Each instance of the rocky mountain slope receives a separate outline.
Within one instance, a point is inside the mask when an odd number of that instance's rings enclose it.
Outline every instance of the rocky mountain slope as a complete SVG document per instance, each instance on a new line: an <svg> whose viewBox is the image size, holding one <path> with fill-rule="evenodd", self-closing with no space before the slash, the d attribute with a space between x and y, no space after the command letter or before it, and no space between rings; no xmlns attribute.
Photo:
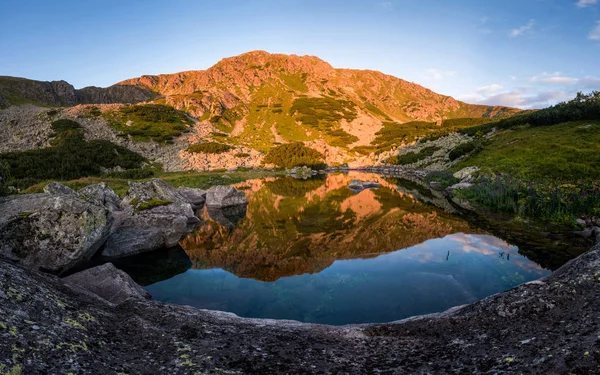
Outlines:
<svg viewBox="0 0 600 375"><path fill-rule="evenodd" d="M28 103L51 106L71 106L93 102L95 107L80 107L58 110L57 117L93 117L99 128L107 128L106 132L131 138L131 143L153 143L161 134L148 136L147 124L140 125L139 118L131 118L115 112L135 112L105 105L109 103L134 103L145 102L172 107L185 113L193 122L185 132L176 132L174 140L178 147L170 147L169 156L160 158L181 161L168 163L175 169L195 169L199 170L262 165L262 155L277 144L299 141L323 154L326 164L372 165L384 161L396 147L409 143L420 137L513 115L521 111L513 108L471 105L437 93L418 85L380 72L367 70L337 69L317 57L275 54L258 50L222 60L207 70L133 78L106 88L89 87L77 90L64 81L41 82L9 77L0 77L0 106ZM232 148L220 154L185 152L188 145L207 141L228 144ZM27 137L19 127L7 128L6 123L24 122L22 118L11 116L24 111L14 111L0 123L0 133L8 134L3 141L11 143L13 139ZM160 117L162 131L173 125ZM44 144L45 140L36 140L35 144ZM42 128L35 133L45 133ZM127 131L132 126L136 131Z"/></svg>

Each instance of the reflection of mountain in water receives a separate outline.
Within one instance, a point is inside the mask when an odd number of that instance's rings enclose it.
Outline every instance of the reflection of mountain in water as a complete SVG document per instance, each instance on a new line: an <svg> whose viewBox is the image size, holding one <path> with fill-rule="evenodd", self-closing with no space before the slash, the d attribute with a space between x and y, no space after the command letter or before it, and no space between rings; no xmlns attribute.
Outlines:
<svg viewBox="0 0 600 375"><path fill-rule="evenodd" d="M263 182L257 180L246 182L249 203L246 216L232 229L233 220L207 214L205 225L181 242L195 268L222 268L232 272L238 276L270 281L286 276L318 272L332 264L334 260L374 256L404 248L435 238L458 232L477 232L464 221L444 212L418 202L410 196L396 191L396 185L384 180L380 175L352 172L348 174L333 174L320 179L300 180L285 178ZM380 182L382 188L363 191L354 195L347 186L352 179Z"/></svg>

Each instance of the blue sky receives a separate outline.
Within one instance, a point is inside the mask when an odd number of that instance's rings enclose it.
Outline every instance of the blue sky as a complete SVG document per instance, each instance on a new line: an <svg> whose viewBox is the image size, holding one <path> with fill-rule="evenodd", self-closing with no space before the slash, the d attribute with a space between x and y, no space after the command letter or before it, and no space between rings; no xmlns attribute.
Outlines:
<svg viewBox="0 0 600 375"><path fill-rule="evenodd" d="M66 80L78 88L90 85L104 86L144 74L156 74L208 68L222 58L257 49L273 52L315 55L338 67L379 70L471 103L508 105L526 108L545 106L570 98L578 91L600 90L600 0L391 0L387 1L325 0L245 0L195 1L115 0L92 1L3 0L0 5L0 74L43 80Z"/></svg>

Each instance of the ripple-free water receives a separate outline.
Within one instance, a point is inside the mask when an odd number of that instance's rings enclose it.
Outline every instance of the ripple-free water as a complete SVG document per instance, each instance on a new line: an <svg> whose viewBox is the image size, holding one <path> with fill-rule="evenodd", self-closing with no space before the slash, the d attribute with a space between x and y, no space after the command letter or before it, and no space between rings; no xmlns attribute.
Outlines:
<svg viewBox="0 0 600 375"><path fill-rule="evenodd" d="M419 202L406 189L378 175L352 172L348 174L332 174L317 180L300 181L289 178L254 180L238 185L247 192L249 204L245 213L234 210L203 213L205 224L181 243L189 259L180 273L146 286L155 300L229 312L245 317L284 319L338 325L343 324L393 321L416 315L442 311L454 306L470 303L551 273L518 253L518 248L471 225L459 217ZM381 188L354 193L346 187L352 179L381 182ZM133 278L140 279L140 272L132 272Z"/></svg>

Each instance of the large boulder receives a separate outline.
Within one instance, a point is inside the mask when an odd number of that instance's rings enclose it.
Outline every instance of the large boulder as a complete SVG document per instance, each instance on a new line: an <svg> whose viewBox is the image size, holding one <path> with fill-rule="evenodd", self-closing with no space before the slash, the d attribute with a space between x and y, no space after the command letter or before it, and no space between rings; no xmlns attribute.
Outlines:
<svg viewBox="0 0 600 375"><path fill-rule="evenodd" d="M453 176L454 177L462 181L469 182L471 182L474 177L474 176L480 169L480 168L476 166L472 166L470 167L466 167L454 173Z"/></svg>
<svg viewBox="0 0 600 375"><path fill-rule="evenodd" d="M106 207L110 212L114 212L120 210L121 200L113 190L104 183L90 185L80 190L76 193L79 197L86 200L90 200Z"/></svg>
<svg viewBox="0 0 600 375"><path fill-rule="evenodd" d="M184 197L193 205L197 207L201 207L206 202L206 196L207 192L205 190L197 188L180 187L176 190Z"/></svg>
<svg viewBox="0 0 600 375"><path fill-rule="evenodd" d="M123 207L131 204L135 209L140 205L153 199L156 200L183 203L192 203L175 188L169 184L159 179L154 178L146 182L129 182L129 189L126 195L123 199L121 205Z"/></svg>
<svg viewBox="0 0 600 375"><path fill-rule="evenodd" d="M25 265L55 273L64 272L84 260L88 259L98 250L108 237L114 216L104 207L82 199L72 194L60 194L42 194L16 195L0 199L0 255Z"/></svg>
<svg viewBox="0 0 600 375"><path fill-rule="evenodd" d="M82 288L97 295L107 301L114 304L118 304L130 298L134 298L149 299L151 296L128 275L124 272L118 269L111 263L108 263L73 274L62 279L66 284Z"/></svg>
<svg viewBox="0 0 600 375"><path fill-rule="evenodd" d="M248 204L248 202L245 193L231 186L219 185L218 186L214 186L209 189L206 194L206 205L209 207L230 207L240 205L244 205Z"/></svg>
<svg viewBox="0 0 600 375"><path fill-rule="evenodd" d="M74 191L70 188L58 182L52 182L48 184L43 188L44 192L48 194L52 194L56 195L61 194L65 195L74 194Z"/></svg>
<svg viewBox="0 0 600 375"><path fill-rule="evenodd" d="M170 185L163 181L156 179L147 182L137 183L130 183L130 189L121 203L122 211L115 213L116 222L102 251L102 257L109 259L116 259L164 248L169 248L174 246L189 233L193 231L196 224L200 221L195 215L192 201Z"/></svg>

